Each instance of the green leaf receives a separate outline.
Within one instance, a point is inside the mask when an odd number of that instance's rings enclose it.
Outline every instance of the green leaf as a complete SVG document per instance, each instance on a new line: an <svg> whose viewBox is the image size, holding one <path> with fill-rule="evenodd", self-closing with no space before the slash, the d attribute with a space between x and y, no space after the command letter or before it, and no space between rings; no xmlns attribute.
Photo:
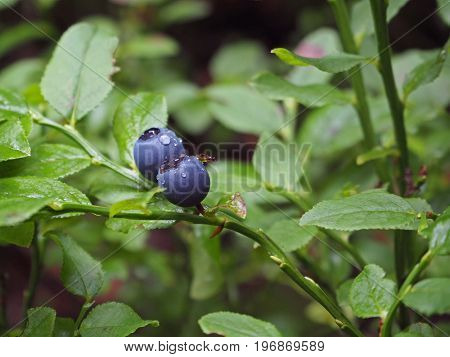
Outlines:
<svg viewBox="0 0 450 357"><path fill-rule="evenodd" d="M297 141L300 144L308 143L312 144L311 150L311 154L315 156L333 156L343 150L353 146L362 140L362 132L357 118L357 114L353 106L349 105L341 106L327 106L313 110L307 116L305 121L300 129Z"/></svg>
<svg viewBox="0 0 450 357"><path fill-rule="evenodd" d="M15 120L1 120L4 119L0 117L0 161L3 161L21 158L28 156L30 156L31 150L26 136L21 123Z"/></svg>
<svg viewBox="0 0 450 357"><path fill-rule="evenodd" d="M0 166L3 171L0 176L36 176L52 178L62 178L71 175L88 167L91 162L89 155L82 149L62 144L42 144L33 149L31 157L18 160L11 161Z"/></svg>
<svg viewBox="0 0 450 357"><path fill-rule="evenodd" d="M267 52L260 43L255 41L244 40L227 44L219 49L214 55L210 63L209 69L215 81L230 81L234 80L241 81L249 79L254 74L268 67L268 63L266 53Z"/></svg>
<svg viewBox="0 0 450 357"><path fill-rule="evenodd" d="M119 50L119 55L124 58L133 58L152 59L169 57L176 55L179 51L178 43L173 39L166 35L162 34L153 34L151 35L133 37L122 45Z"/></svg>
<svg viewBox="0 0 450 357"><path fill-rule="evenodd" d="M211 313L204 316L199 320L199 324L202 330L205 334L216 334L228 337L279 337L282 335L273 324L260 320L250 316L231 312L214 312L216 313Z"/></svg>
<svg viewBox="0 0 450 357"><path fill-rule="evenodd" d="M40 198L36 198L32 199L24 197L17 197L9 198L4 196L0 198L0 226L11 226L24 221L28 219L52 201L52 199L44 197ZM1 180L0 181L0 189L1 191ZM0 191L0 196L3 193Z"/></svg>
<svg viewBox="0 0 450 357"><path fill-rule="evenodd" d="M337 53L328 55L320 58L306 57L300 56L284 48L277 48L270 51L273 53L281 60L286 63L293 66L312 66L322 71L330 73L337 73L349 70L357 65L360 65L368 62L368 58L362 56L346 53Z"/></svg>
<svg viewBox="0 0 450 357"><path fill-rule="evenodd" d="M273 241L279 245L282 250L286 252L291 252L303 247L307 245L317 232L317 229L314 227L303 227L299 226L295 219L285 219L275 222L269 229L266 233Z"/></svg>
<svg viewBox="0 0 450 357"><path fill-rule="evenodd" d="M384 278L385 274L382 268L374 264L370 264L365 266L363 271L354 279L350 291L350 304L355 315L361 318L380 317L385 318L390 307L395 302L396 287L394 282L389 279Z"/></svg>
<svg viewBox="0 0 450 357"><path fill-rule="evenodd" d="M113 127L114 136L118 144L119 152L121 159L130 165L134 165L133 154L133 148L136 141L143 133L146 130L153 127L165 127L167 123L168 117L166 100L164 96L160 94L148 92L143 92L130 96L121 103L114 116Z"/></svg>
<svg viewBox="0 0 450 357"><path fill-rule="evenodd" d="M430 249L439 254L445 255L450 253L450 208L447 208L445 212L436 220L430 228L429 241L429 245Z"/></svg>
<svg viewBox="0 0 450 357"><path fill-rule="evenodd" d="M344 282L338 287L336 295L337 301L341 307L350 306L350 294L351 288L353 281L353 279L349 279Z"/></svg>
<svg viewBox="0 0 450 357"><path fill-rule="evenodd" d="M432 328L428 324L424 323L416 323L411 325L401 332L396 334L395 337L434 337L434 334Z"/></svg>
<svg viewBox="0 0 450 357"><path fill-rule="evenodd" d="M29 247L33 238L34 230L34 222L27 222L13 226L0 227L0 243L5 244L13 244L22 247Z"/></svg>
<svg viewBox="0 0 450 357"><path fill-rule="evenodd" d="M242 132L259 134L266 131L271 132L277 131L282 125L283 121L281 111L277 105L254 90L243 85L224 85L211 86L207 88L206 93L211 100L209 107L212 114L218 120L225 126L238 132Z"/></svg>
<svg viewBox="0 0 450 357"><path fill-rule="evenodd" d="M56 313L52 308L46 307L40 307L36 308L28 309L27 314L27 324L22 336L27 337L48 337L52 336L55 323Z"/></svg>
<svg viewBox="0 0 450 357"><path fill-rule="evenodd" d="M125 211L141 211L145 213L149 211L148 204L156 194L164 191L164 189L158 186L149 191L142 194L135 198L128 199L114 203L110 208L109 216L112 218L119 213Z"/></svg>
<svg viewBox="0 0 450 357"><path fill-rule="evenodd" d="M57 203L71 203L90 204L90 202L84 194L78 190L66 184L56 180L47 178L29 176L27 177L16 177L0 179L0 200L9 199L24 199L22 200L50 199Z"/></svg>
<svg viewBox="0 0 450 357"><path fill-rule="evenodd" d="M181 23L198 19L202 18L208 15L210 10L210 6L207 2L203 1L193 0L178 0L165 5L158 12L158 18L160 22L166 26L170 24Z"/></svg>
<svg viewBox="0 0 450 357"><path fill-rule="evenodd" d="M302 216L300 220L300 225L315 225L323 228L350 231L369 229L391 229L414 230L418 228L419 221L418 214L413 205L403 198L380 190L372 190L348 197L325 201L320 202Z"/></svg>
<svg viewBox="0 0 450 357"><path fill-rule="evenodd" d="M263 182L267 183L276 188L283 188L289 191L295 192L299 190L299 180L302 175L302 159L300 149L295 143L283 143L273 135L265 132L260 138L253 156L252 162L255 169L260 175Z"/></svg>
<svg viewBox="0 0 450 357"><path fill-rule="evenodd" d="M301 86L297 86L269 72L263 72L254 77L250 83L254 87L260 92L271 99L278 100L284 100L290 98L292 98L302 105L309 107L318 107L330 104L347 104L351 103L351 97L347 95L335 87L327 84L313 84Z"/></svg>
<svg viewBox="0 0 450 357"><path fill-rule="evenodd" d="M209 239L212 231L211 227L197 225L193 227L194 233L189 242L190 252L190 263L192 271L192 279L190 287L190 298L197 300L202 300L207 299L215 295L220 289L223 283L224 279L220 263L220 239Z"/></svg>
<svg viewBox="0 0 450 357"><path fill-rule="evenodd" d="M57 237L53 237L61 248L63 255L63 263L61 273L61 278L63 283L67 290L73 294L85 297L87 301L97 295L103 284L103 278L104 278L101 264L93 258L71 238L65 235L61 235Z"/></svg>
<svg viewBox="0 0 450 357"><path fill-rule="evenodd" d="M408 75L403 85L403 90L404 102L411 93L419 87L433 81L438 77L441 72L448 54L449 48L447 45L442 51L440 51L436 57L430 60L425 61L414 68Z"/></svg>
<svg viewBox="0 0 450 357"><path fill-rule="evenodd" d="M158 321L152 320L144 320L140 318L132 308L122 303L114 302L109 302L97 306L88 314L81 324L80 329L81 336L86 337L124 337L130 335L138 329L150 325L156 328L159 324Z"/></svg>
<svg viewBox="0 0 450 357"><path fill-rule="evenodd" d="M28 108L26 103L23 97L14 92L4 88L0 88L0 115L8 114L23 115L28 115Z"/></svg>
<svg viewBox="0 0 450 357"><path fill-rule="evenodd" d="M425 315L442 314L450 313L450 278L430 278L421 281L414 285L405 297L403 301L408 307Z"/></svg>
<svg viewBox="0 0 450 357"><path fill-rule="evenodd" d="M230 194L234 194L236 192L254 192L262 189L262 184L259 176L251 164L229 160L221 160L221 161L213 163L207 166L207 169L211 179L210 192Z"/></svg>
<svg viewBox="0 0 450 357"><path fill-rule="evenodd" d="M363 39L368 36L374 33L374 27L371 10L370 2L365 0L361 0L356 2L352 9L351 20L352 29L355 37L358 44L362 43ZM391 0L388 2L387 13L387 22L391 21L397 14L400 10L409 0Z"/></svg>
<svg viewBox="0 0 450 357"><path fill-rule="evenodd" d="M39 58L29 58L25 59L19 60L7 66L0 71L0 86L7 87L16 90L23 90L31 84L39 82L45 67L45 64L43 60Z"/></svg>
<svg viewBox="0 0 450 357"><path fill-rule="evenodd" d="M2 30L0 34L0 56L2 56L8 52L16 47L24 44L24 43L39 39L47 39L52 37L54 32L54 28L47 23L42 21L38 22L30 23L24 21L14 26L9 26Z"/></svg>
<svg viewBox="0 0 450 357"><path fill-rule="evenodd" d="M356 160L356 164L358 165L362 165L366 163L374 160L383 159L389 156L392 156L397 157L400 155L399 150L395 148L390 148L376 147L366 152L357 156Z"/></svg>
<svg viewBox="0 0 450 357"><path fill-rule="evenodd" d="M41 84L42 93L46 100L64 117L81 118L103 101L112 88L113 85L110 78L115 71L113 55L118 43L118 39L87 23L79 23L70 27L62 36L45 71Z"/></svg>
<svg viewBox="0 0 450 357"><path fill-rule="evenodd" d="M71 337L74 335L75 329L75 325L74 320L70 318L56 317L54 329L53 334L54 337Z"/></svg>
<svg viewBox="0 0 450 357"><path fill-rule="evenodd" d="M449 0L437 0L438 9L438 14L439 14L441 18L447 26L450 26L450 11Z"/></svg>
<svg viewBox="0 0 450 357"><path fill-rule="evenodd" d="M0 202L2 202L0 217L0 225L11 225L27 219L47 204L56 207L62 203L71 203L90 204L90 202L84 194L76 189L66 184L56 180L47 178L29 176L27 177L17 177L0 179ZM53 217L58 218L80 215L79 213L64 213Z"/></svg>

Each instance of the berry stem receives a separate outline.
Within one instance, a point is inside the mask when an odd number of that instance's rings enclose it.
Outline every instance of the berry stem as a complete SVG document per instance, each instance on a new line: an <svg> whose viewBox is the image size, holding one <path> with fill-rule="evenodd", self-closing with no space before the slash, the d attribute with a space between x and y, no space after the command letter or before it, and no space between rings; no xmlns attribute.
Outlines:
<svg viewBox="0 0 450 357"><path fill-rule="evenodd" d="M119 213L114 217L121 218L148 220L169 220L186 221L195 224L200 224L214 226L222 226L225 228L241 234L251 239L260 245L266 252L271 259L277 263L282 271L291 278L294 283L300 287L325 308L335 319L336 324L345 332L353 336L363 336L361 332L345 315L339 306L322 289L318 284L311 279L303 276L292 261L273 240L272 240L261 230L256 230L240 222L226 220L216 216L201 216L184 212L160 211L152 211L148 213ZM59 210L51 209L58 214L72 212L79 212L90 213L102 216L109 217L109 208L101 206L78 204L63 203Z"/></svg>

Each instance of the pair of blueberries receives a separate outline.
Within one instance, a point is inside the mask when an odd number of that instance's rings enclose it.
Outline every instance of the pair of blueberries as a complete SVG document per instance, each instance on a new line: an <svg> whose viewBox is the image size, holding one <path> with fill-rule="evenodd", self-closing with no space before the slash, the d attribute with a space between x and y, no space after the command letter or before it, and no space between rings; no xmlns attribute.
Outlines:
<svg viewBox="0 0 450 357"><path fill-rule="evenodd" d="M204 166L197 157L187 155L181 139L179 139L173 131L165 128L150 128L144 132L136 142L134 148L134 160L141 174L150 180L157 183L165 189L164 194L167 199L172 203L182 207L196 206L205 198L209 191L210 183L210 177Z"/></svg>

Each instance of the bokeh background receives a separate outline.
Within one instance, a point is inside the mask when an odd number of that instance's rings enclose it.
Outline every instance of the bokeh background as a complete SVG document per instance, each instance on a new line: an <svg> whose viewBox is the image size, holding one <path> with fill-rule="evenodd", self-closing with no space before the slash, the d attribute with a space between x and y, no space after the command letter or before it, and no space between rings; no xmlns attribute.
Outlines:
<svg viewBox="0 0 450 357"><path fill-rule="evenodd" d="M204 0L26 0L20 1L0 0L13 6L13 10L3 6L0 11L0 85L33 95L57 39L71 25L83 20L95 23L121 37L116 63L120 70L113 79L125 93L154 90L167 94L171 116L170 123L195 147L204 141L248 143L249 151L257 141L257 135L233 131L214 119L201 95L201 88L216 82L247 82L255 73L267 69L300 82L304 78L270 54L270 49L277 47L298 49L302 39L304 54L338 48L334 19L326 1L309 0ZM158 329L144 328L138 334L166 336L202 335L196 320L206 313L223 310L245 313L272 322L287 335L338 335L329 316L316 304L292 287L250 242L225 233L213 243L196 237L207 237L211 228L193 227L180 223L174 228L153 231L135 230L129 233L119 233L103 228L102 220L91 217L87 219L73 219L65 229L88 251L98 259L109 256L103 263L107 278L103 291L96 301L120 300L132 306L144 318L157 319L162 323ZM436 13L415 29L410 30L438 8L435 1L410 0L390 23L390 32L398 68L411 66L421 54L443 46L448 37L448 28L442 14ZM30 268L29 250L11 246L0 246L0 270L8 318L11 324L21 320L22 298ZM60 257L56 248L50 243L46 251L43 275L38 287L35 306L56 295L49 305L55 308L59 316L76 317L84 301L64 291L59 278ZM115 90L106 101L79 125L100 150L114 157L118 156L110 130L113 112L123 98L123 92ZM311 167L310 178L323 197L329 197L347 185L345 150L337 157L331 157L325 164ZM335 289L352 273L352 267L323 245L314 245L312 258L328 277L330 288ZM377 232L366 239L356 241L362 252L389 272L393 272L391 238L385 233ZM448 136L435 145L442 151L435 161L440 170L432 191L441 195L434 203L438 210L448 201L448 160L441 160L448 151ZM67 181L92 193L109 180L109 175L96 168L93 173L72 177ZM260 202L252 211L249 218L255 226L263 226L280 219L280 212ZM363 168L355 179L370 187L374 179ZM337 184L328 184L325 177L329 171L346 177ZM367 86L376 92L380 85L372 73L366 73ZM445 264L437 258L430 270L445 274ZM363 329L376 332L376 321L366 320ZM441 316L435 322L448 329L449 320ZM277 205L288 213L293 208L278 200ZM302 261L303 269L314 277L314 268L309 272L308 261ZM134 237L131 242L113 254L123 243Z"/></svg>

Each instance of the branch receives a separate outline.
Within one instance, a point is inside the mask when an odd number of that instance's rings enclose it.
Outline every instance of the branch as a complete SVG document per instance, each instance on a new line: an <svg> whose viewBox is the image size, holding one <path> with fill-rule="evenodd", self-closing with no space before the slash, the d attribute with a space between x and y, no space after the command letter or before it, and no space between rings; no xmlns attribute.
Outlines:
<svg viewBox="0 0 450 357"><path fill-rule="evenodd" d="M345 251L346 251L352 256L353 260L357 263L360 268L362 268L367 264L363 257L359 253L353 245L343 239L336 233L327 229L322 228L318 228L320 232L324 234L331 240L334 242ZM294 192L284 191L275 191L288 200L292 203L296 205L304 212L308 211L311 207L311 204L305 201L301 198Z"/></svg>
<svg viewBox="0 0 450 357"><path fill-rule="evenodd" d="M366 149L370 150L377 146L377 142L375 132L372 124L370 110L367 102L364 82L360 66L358 65L351 69L348 73L354 91L356 96L356 102L354 106L358 114L360 123L364 136L364 144ZM359 54L350 25L350 20L345 2L345 0L329 0L332 9L334 14L339 32L342 45L345 52L355 54ZM374 163L379 179L383 182L389 182L390 180L387 168L384 162L378 160Z"/></svg>
<svg viewBox="0 0 450 357"><path fill-rule="evenodd" d="M392 332L392 326L395 315L396 312L401 303L401 302L410 290L413 284L418 278L423 271L430 263L434 256L434 252L430 250L425 253L417 264L413 268L406 278L404 282L400 288L395 301L388 312L381 330L381 336L386 337L391 336Z"/></svg>
<svg viewBox="0 0 450 357"><path fill-rule="evenodd" d="M40 114L32 111L32 116L35 123L41 125L53 128L59 131L77 143L91 158L93 164L106 167L137 184L141 187L148 188L150 184L136 172L115 163L96 150L72 125L62 125L54 121L44 117Z"/></svg>
<svg viewBox="0 0 450 357"><path fill-rule="evenodd" d="M274 241L273 241L261 230L256 230L240 222L230 221L220 217L214 216L201 216L183 212L163 211L151 211L148 213L120 213L114 216L116 218L123 218L139 220L173 220L189 222L195 224L199 224L215 226L222 226L225 228L241 234L249 238L259 244L266 252L273 261L277 263L281 270L287 274L293 281L326 309L334 318L336 323L342 330L351 335L356 336L362 336L362 334L345 315L340 308L313 280L302 275L291 260ZM79 212L90 213L102 216L109 217L109 208L101 206L63 203L59 210L51 209L59 214L70 212Z"/></svg>

